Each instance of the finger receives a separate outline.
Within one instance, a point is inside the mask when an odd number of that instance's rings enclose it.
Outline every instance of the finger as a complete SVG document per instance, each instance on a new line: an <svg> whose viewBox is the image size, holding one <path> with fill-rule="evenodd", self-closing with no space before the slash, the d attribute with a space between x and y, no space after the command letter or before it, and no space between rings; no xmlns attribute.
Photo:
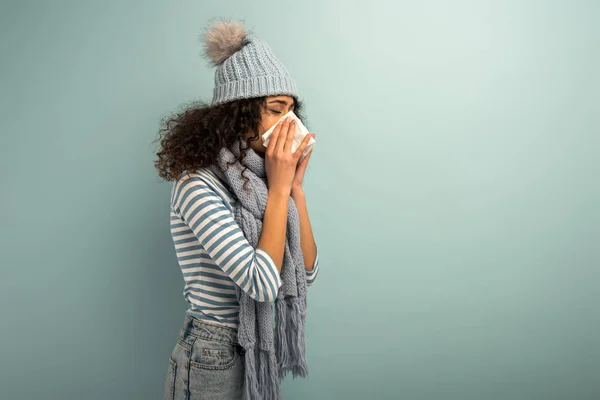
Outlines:
<svg viewBox="0 0 600 400"><path fill-rule="evenodd" d="M281 134L281 132L283 125L284 120L283 122L280 118L275 124L275 128L273 130L269 144L271 145L271 142L274 150L276 147L278 138Z"/></svg>
<svg viewBox="0 0 600 400"><path fill-rule="evenodd" d="M285 143L284 150L286 152L291 152L291 148L295 138L296 130L297 125L295 120L292 119L290 123L289 129L287 133L287 138Z"/></svg>
<svg viewBox="0 0 600 400"><path fill-rule="evenodd" d="M273 153L276 147L279 134L280 134L281 127L281 123L278 121L273 131L270 136L269 143L267 147L267 152L271 154Z"/></svg>
<svg viewBox="0 0 600 400"><path fill-rule="evenodd" d="M314 149L310 149L306 155L307 156L302 157L298 165L298 169L302 168L305 169L308 163L313 150Z"/></svg>
<svg viewBox="0 0 600 400"><path fill-rule="evenodd" d="M280 125L282 125L278 128L280 129L277 140L276 147L275 146L276 151L283 151L284 146L287 138L287 133L289 129L290 122L290 118L286 118Z"/></svg>
<svg viewBox="0 0 600 400"><path fill-rule="evenodd" d="M299 157L303 153L307 146L309 141L313 134L310 133L306 135L305 136L299 147L297 148L295 153L294 154Z"/></svg>

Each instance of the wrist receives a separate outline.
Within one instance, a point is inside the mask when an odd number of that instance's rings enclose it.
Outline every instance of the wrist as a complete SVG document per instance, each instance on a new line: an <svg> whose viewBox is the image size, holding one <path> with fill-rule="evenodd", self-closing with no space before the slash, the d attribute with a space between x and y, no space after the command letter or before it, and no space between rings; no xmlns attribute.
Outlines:
<svg viewBox="0 0 600 400"><path fill-rule="evenodd" d="M270 196L286 198L290 197L291 192L291 188L281 187L271 187L273 188L268 188L268 196Z"/></svg>
<svg viewBox="0 0 600 400"><path fill-rule="evenodd" d="M304 196L304 192L302 188L303 187L295 187L297 188L292 188L290 193L292 197L297 196Z"/></svg>

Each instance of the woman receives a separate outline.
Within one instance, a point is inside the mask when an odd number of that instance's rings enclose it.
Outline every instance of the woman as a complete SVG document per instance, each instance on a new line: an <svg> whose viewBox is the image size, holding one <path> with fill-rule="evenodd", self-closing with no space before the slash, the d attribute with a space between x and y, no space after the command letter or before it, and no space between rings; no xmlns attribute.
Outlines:
<svg viewBox="0 0 600 400"><path fill-rule="evenodd" d="M306 312L306 287L312 284L318 273L318 255L309 220L302 183L312 149L302 158L312 134L306 135L296 151L291 151L296 126L291 119L280 120L290 110L299 115L300 107L295 82L265 42L248 34L240 23L218 22L205 33L205 49L216 69L212 104L194 106L168 119L160 132L160 149L156 166L161 177L174 182L171 198L171 232L185 283L183 294L190 305L177 342L172 352L165 381L165 399L280 399L280 382L287 372L306 377L308 372L305 358L304 327ZM276 124L268 145L264 146L259 136Z"/></svg>

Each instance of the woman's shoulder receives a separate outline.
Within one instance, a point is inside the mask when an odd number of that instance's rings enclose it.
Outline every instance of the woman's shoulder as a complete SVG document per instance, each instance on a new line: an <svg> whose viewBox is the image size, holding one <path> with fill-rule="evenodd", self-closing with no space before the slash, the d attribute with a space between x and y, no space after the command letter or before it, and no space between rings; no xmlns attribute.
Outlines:
<svg viewBox="0 0 600 400"><path fill-rule="evenodd" d="M234 197L229 189L227 184L208 167L202 167L204 168L199 168L194 171L183 171L175 182L173 191L176 192L178 187L191 185L200 186L204 189L212 192L220 197L228 203L236 202Z"/></svg>
<svg viewBox="0 0 600 400"><path fill-rule="evenodd" d="M176 183L185 182L185 181L194 180L209 183L212 177L214 177L214 173L207 167L197 168L197 169L193 171L186 170L182 171L178 178L176 179Z"/></svg>

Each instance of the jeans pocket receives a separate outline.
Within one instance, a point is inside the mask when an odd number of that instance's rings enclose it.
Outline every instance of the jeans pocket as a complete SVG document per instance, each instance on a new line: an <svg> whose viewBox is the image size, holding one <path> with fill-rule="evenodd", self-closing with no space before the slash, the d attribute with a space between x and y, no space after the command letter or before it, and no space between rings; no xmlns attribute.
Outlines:
<svg viewBox="0 0 600 400"><path fill-rule="evenodd" d="M191 353L189 375L189 388L190 400L229 400L240 399L242 395L244 376L244 366L243 359L237 350L235 345L221 342L209 341L199 339L194 342Z"/></svg>
<svg viewBox="0 0 600 400"><path fill-rule="evenodd" d="M169 363L167 372L164 384L164 400L175 400L174 394L175 390L175 381L177 369L177 365L175 361L171 358L169 358Z"/></svg>
<svg viewBox="0 0 600 400"><path fill-rule="evenodd" d="M231 368L238 360L240 356L236 350L236 346L232 344L216 341L212 341L201 339L197 339L193 344L191 351L190 364L190 369L192 368L214 370L223 370Z"/></svg>

